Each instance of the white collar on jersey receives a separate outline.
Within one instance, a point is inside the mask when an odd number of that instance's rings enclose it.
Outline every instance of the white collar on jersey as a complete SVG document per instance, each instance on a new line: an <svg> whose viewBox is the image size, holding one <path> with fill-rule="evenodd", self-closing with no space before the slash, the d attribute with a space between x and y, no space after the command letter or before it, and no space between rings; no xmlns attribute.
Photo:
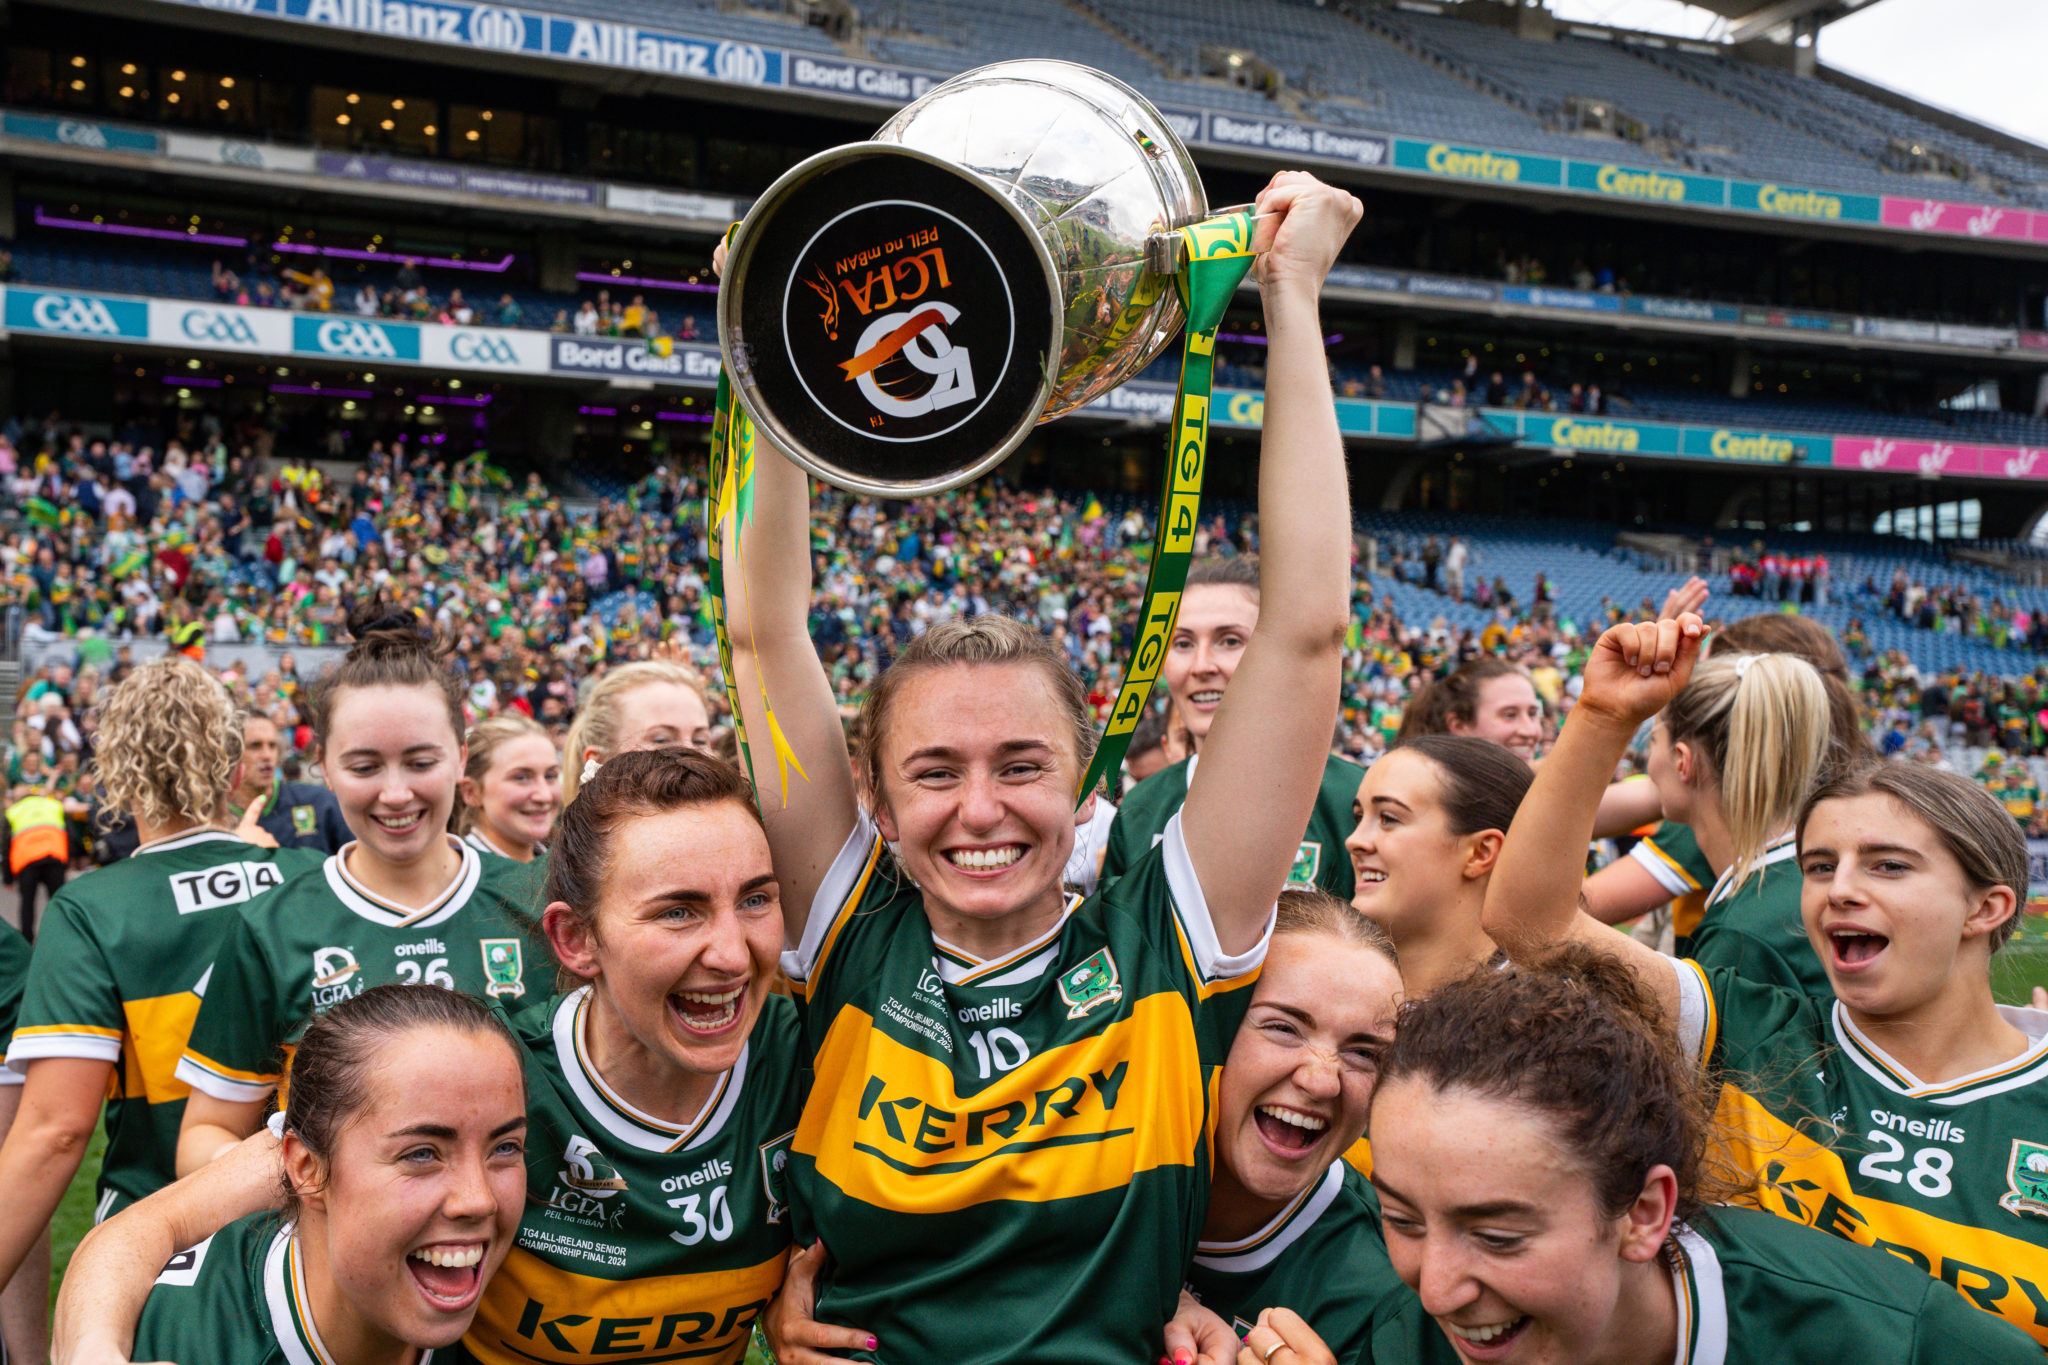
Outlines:
<svg viewBox="0 0 2048 1365"><path fill-rule="evenodd" d="M983 960L933 935L933 966L947 985L971 985L990 988L1011 986L1039 978L1057 960L1060 936L1073 913L1085 900L1079 894L1070 894L1060 918L1053 926L1031 941L996 958Z"/></svg>
<svg viewBox="0 0 2048 1365"><path fill-rule="evenodd" d="M1937 1083L1923 1082L1871 1040L1852 1020L1840 1000L1834 1002L1829 1018L1843 1053L1867 1074L1892 1092L1946 1106L1955 1106L2033 1084L2048 1074L2048 1018L2035 1010L2000 1006L2000 1014L2029 1038L2029 1046L2018 1055L1964 1076Z"/></svg>
<svg viewBox="0 0 2048 1365"><path fill-rule="evenodd" d="M326 860L323 869L330 889L342 904L373 923L389 928L423 928L443 923L461 910L477 887L481 874L481 860L475 850L451 836L448 841L461 860L456 877L430 902L424 907L405 907L380 899L349 872L346 859L358 841L351 841Z"/></svg>
<svg viewBox="0 0 2048 1365"><path fill-rule="evenodd" d="M462 837L462 842L487 856L501 857L510 859L511 855L497 845L479 828L471 830ZM533 847L536 857L545 851L544 845L535 844Z"/></svg>
<svg viewBox="0 0 2048 1365"><path fill-rule="evenodd" d="M1234 1242L1200 1242L1194 1262L1213 1271L1232 1273L1252 1272L1266 1267L1318 1221L1336 1199L1343 1186L1345 1163L1341 1153L1319 1180L1251 1236Z"/></svg>
<svg viewBox="0 0 2048 1365"><path fill-rule="evenodd" d="M736 1107L745 1080L751 1043L745 1043L732 1069L723 1075L698 1114L685 1124L677 1125L637 1110L605 1083L590 1060L585 1041L587 1005L593 987L584 986L566 995L558 1005L552 1023L552 1035L560 1069L577 1101L589 1116L615 1138L641 1150L666 1153L696 1148L718 1135Z"/></svg>
<svg viewBox="0 0 2048 1365"><path fill-rule="evenodd" d="M165 836L138 845L131 856L139 856L181 849L213 842L224 842L241 844L245 842L229 831L211 826L202 826L176 834Z"/></svg>
<svg viewBox="0 0 2048 1365"><path fill-rule="evenodd" d="M1797 853L1796 831L1789 830L1768 842L1755 867L1760 870L1795 857ZM1719 903L1729 894L1735 870L1732 866L1718 877L1710 891L1707 902L1709 906Z"/></svg>
<svg viewBox="0 0 2048 1365"><path fill-rule="evenodd" d="M1727 1302L1721 1264L1712 1246L1691 1227L1678 1223L1672 1230L1680 1251L1678 1262L1670 1267L1679 1311L1679 1317L1674 1365L1723 1365L1729 1341Z"/></svg>
<svg viewBox="0 0 2048 1365"><path fill-rule="evenodd" d="M303 1277L302 1257L296 1253L295 1224L287 1224L274 1235L264 1263L263 1288L272 1330L286 1365L334 1365L334 1358L321 1341L311 1315ZM417 1365L431 1365L435 1351L422 1349Z"/></svg>

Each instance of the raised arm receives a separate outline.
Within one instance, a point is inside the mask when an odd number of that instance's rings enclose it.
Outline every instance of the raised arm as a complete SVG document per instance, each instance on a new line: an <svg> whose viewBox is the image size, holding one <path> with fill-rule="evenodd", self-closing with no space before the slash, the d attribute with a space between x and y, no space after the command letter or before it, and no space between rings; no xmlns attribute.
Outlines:
<svg viewBox="0 0 2048 1365"><path fill-rule="evenodd" d="M764 821L779 884L787 941L799 942L815 892L856 824L858 805L846 743L830 681L809 634L811 579L808 482L804 473L761 433L757 437L751 521L743 527L727 526L722 546L727 619L732 642L736 697L731 699L745 724ZM782 773L763 698L763 683L777 723L802 771L789 770L785 803ZM722 269L724 248L719 246L714 263Z"/></svg>
<svg viewBox="0 0 2048 1365"><path fill-rule="evenodd" d="M1345 459L1330 387L1319 314L1321 283L1363 211L1357 198L1300 172L1282 172L1260 193L1258 242L1270 243L1256 266L1270 341L1259 485L1261 608L1259 621L1214 722L1181 816L1186 842L1223 951L1236 955L1255 947L1296 854L1316 797L1338 714L1342 644L1349 617L1350 517Z"/></svg>
<svg viewBox="0 0 2048 1365"><path fill-rule="evenodd" d="M229 1150L198 1173L163 1188L91 1230L75 1249L56 1303L52 1359L55 1365L98 1365L127 1359L144 1304L156 1278L173 1255L206 1239L228 1223L270 1206L278 1196L282 1170L279 1141L265 1129Z"/></svg>
<svg viewBox="0 0 2048 1365"><path fill-rule="evenodd" d="M1537 961L1568 939L1583 939L1630 962L1671 1020L1677 1018L1677 980L1665 958L1580 911L1585 855L1603 793L1635 729L1681 692L1697 661L1705 629L1698 616L1686 612L1678 620L1617 625L1602 634L1586 664L1582 696L1519 807L1489 881L1482 914L1482 927L1514 960Z"/></svg>

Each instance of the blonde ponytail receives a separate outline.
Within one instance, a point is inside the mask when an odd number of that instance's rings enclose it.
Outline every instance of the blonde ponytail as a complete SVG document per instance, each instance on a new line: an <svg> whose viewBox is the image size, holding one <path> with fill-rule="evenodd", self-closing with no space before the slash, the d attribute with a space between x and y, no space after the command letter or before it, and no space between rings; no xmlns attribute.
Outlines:
<svg viewBox="0 0 2048 1365"><path fill-rule="evenodd" d="M1765 849L1772 837L1791 827L1826 760L1831 737L1829 700L1819 672L1808 662L1791 654L1717 654L1700 665L1682 693L1667 708L1665 719L1672 743L1687 742L1708 762L1719 783L1722 813L1732 841L1732 891L1760 872Z"/></svg>

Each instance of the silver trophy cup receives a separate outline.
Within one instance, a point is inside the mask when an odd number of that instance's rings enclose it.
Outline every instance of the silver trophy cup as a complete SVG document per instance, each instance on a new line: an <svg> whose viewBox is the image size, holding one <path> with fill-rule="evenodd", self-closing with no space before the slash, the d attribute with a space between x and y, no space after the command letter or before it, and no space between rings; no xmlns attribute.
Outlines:
<svg viewBox="0 0 2048 1365"><path fill-rule="evenodd" d="M1021 60L982 67L939 85L885 123L872 141L827 150L790 169L753 205L733 240L719 299L720 344L726 370L742 405L758 426L811 473L843 489L897 498L941 491L970 481L1000 463L1039 424L1080 407L1139 373L1170 341L1184 319L1172 282L1174 231L1208 216L1203 187L1185 148L1147 99L1104 73L1060 60Z"/></svg>

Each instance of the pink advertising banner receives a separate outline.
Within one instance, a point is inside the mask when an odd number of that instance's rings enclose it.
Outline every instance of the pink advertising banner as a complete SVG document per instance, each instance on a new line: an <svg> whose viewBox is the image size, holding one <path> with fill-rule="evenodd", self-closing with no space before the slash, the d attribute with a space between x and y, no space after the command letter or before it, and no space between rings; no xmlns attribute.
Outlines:
<svg viewBox="0 0 2048 1365"><path fill-rule="evenodd" d="M1832 463L1834 467L1931 475L1970 476L2012 479L2048 480L2048 447L1981 446L1969 444L1838 436L1833 439Z"/></svg>
<svg viewBox="0 0 2048 1365"><path fill-rule="evenodd" d="M2025 240L2048 240L2048 215L2014 208L1884 196L1880 215L1885 226L1910 231L1962 236Z"/></svg>

